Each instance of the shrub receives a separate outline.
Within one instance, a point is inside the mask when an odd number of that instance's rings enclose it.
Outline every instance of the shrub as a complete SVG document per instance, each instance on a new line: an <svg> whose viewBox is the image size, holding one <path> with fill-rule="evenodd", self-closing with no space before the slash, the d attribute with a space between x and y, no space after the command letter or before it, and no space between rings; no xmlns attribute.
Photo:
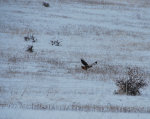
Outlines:
<svg viewBox="0 0 150 119"><path fill-rule="evenodd" d="M37 40L33 34L30 34L29 36L29 34L26 36L24 38L25 41L30 41L31 39L32 42L36 42Z"/></svg>
<svg viewBox="0 0 150 119"><path fill-rule="evenodd" d="M48 7L49 7L49 3L43 2L43 6Z"/></svg>
<svg viewBox="0 0 150 119"><path fill-rule="evenodd" d="M52 40L51 43L51 45L60 46L61 46L61 41L56 40Z"/></svg>
<svg viewBox="0 0 150 119"><path fill-rule="evenodd" d="M119 88L119 90L114 93L118 94L122 94L133 95L135 96L136 95L140 95L140 93L139 89L145 87L143 86L147 86L146 80L145 80L144 76L144 72L138 69L140 68L137 67L133 67L135 68L128 68L127 74L127 78L122 78L121 80L117 80L116 83L116 84Z"/></svg>
<svg viewBox="0 0 150 119"><path fill-rule="evenodd" d="M33 51L33 45L30 46L29 45L26 51L30 52L31 54Z"/></svg>

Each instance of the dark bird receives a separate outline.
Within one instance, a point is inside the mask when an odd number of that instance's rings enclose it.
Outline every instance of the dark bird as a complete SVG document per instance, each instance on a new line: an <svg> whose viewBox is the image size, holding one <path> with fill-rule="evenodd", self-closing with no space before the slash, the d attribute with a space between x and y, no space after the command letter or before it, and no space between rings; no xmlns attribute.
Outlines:
<svg viewBox="0 0 150 119"><path fill-rule="evenodd" d="M33 45L32 45L28 47L27 50L29 52L33 52Z"/></svg>
<svg viewBox="0 0 150 119"><path fill-rule="evenodd" d="M92 66L97 64L97 61L93 63L90 65L83 59L81 59L81 63L85 66L81 66L82 69L86 70L92 67Z"/></svg>

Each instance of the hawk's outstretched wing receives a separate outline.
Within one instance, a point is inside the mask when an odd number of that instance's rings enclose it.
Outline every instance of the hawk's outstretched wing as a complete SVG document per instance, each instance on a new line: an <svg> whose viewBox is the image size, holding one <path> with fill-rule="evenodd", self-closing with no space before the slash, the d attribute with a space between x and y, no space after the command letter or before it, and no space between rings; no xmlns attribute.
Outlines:
<svg viewBox="0 0 150 119"><path fill-rule="evenodd" d="M89 66L87 62L85 60L81 59L81 63L85 66Z"/></svg>

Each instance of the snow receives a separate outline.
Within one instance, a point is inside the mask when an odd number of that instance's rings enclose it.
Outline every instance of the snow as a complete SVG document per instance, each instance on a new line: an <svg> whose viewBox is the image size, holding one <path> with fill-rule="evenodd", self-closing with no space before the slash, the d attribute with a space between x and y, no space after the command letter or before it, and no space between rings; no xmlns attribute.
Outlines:
<svg viewBox="0 0 150 119"><path fill-rule="evenodd" d="M145 119L149 117L148 114L150 111L150 85L141 90L141 95L137 96L115 95L114 92L117 88L114 81L120 77L125 77L125 71L127 66L137 66L147 72L146 77L149 83L150 69L150 61L149 63L150 55L150 28L150 4L148 0L139 1L133 0L132 2L127 0L120 0L116 1L112 0L105 0L105 5L102 1L96 0L72 0L49 0L50 7L46 8L42 6L42 0L6 0L8 1L1 0L0 3L0 82L0 114L0 118L10 118L14 119L19 117L24 119L29 118L36 119L44 117L47 118L82 118L116 118L138 118ZM97 60L99 64L95 66L87 71L82 71L80 60L83 57L89 64ZM33 43L30 41L26 42L23 38L29 34L33 34L37 38L37 42ZM39 104L45 107L46 106L54 106L53 110L46 109L45 112L42 107L38 107L38 110L29 107ZM62 41L60 46L52 46L50 41L57 40ZM27 45L33 45L33 53L26 52ZM82 111L78 110L74 111L70 109L74 104L77 107L82 107ZM59 108L69 106L69 110L59 110ZM98 105L98 109L94 108Z"/></svg>
<svg viewBox="0 0 150 119"><path fill-rule="evenodd" d="M102 112L104 113L100 112L101 113L97 112L80 112L66 111L68 112L64 111L46 111L32 110L14 109L16 110L8 109L2 109L0 113L1 113L0 118L3 119L10 119L8 118L14 119L18 118L25 119L39 119L43 118L46 119L52 118L50 119L63 119L61 118L68 119L92 119L90 118L95 119L100 119L98 118L105 119L127 119L125 118L132 119L149 119L149 114L144 114L146 113L141 114L137 113L108 113Z"/></svg>

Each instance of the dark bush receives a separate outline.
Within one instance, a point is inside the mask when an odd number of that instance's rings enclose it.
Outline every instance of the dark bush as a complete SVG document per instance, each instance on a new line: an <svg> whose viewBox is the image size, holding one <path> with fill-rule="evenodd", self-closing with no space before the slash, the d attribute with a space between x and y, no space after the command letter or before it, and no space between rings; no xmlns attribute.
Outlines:
<svg viewBox="0 0 150 119"><path fill-rule="evenodd" d="M61 41L56 40L52 40L51 43L51 45L60 46L61 46Z"/></svg>
<svg viewBox="0 0 150 119"><path fill-rule="evenodd" d="M116 81L116 84L119 88L119 90L114 93L118 94L122 94L133 95L135 96L136 95L140 95L140 93L139 89L145 87L143 86L147 86L146 80L145 80L144 76L144 72L139 69L138 67L133 67L135 68L128 68L127 74L127 78L124 78Z"/></svg>
<svg viewBox="0 0 150 119"><path fill-rule="evenodd" d="M33 45L30 46L29 45L26 51L30 52L31 54L33 51Z"/></svg>
<svg viewBox="0 0 150 119"><path fill-rule="evenodd" d="M49 3L43 2L43 6L48 7L49 7Z"/></svg>
<svg viewBox="0 0 150 119"><path fill-rule="evenodd" d="M36 42L37 40L33 34L30 34L29 36L29 34L26 36L24 38L25 41L29 41Z"/></svg>
<svg viewBox="0 0 150 119"><path fill-rule="evenodd" d="M25 41L29 41L31 39L27 36L25 36L24 39Z"/></svg>

